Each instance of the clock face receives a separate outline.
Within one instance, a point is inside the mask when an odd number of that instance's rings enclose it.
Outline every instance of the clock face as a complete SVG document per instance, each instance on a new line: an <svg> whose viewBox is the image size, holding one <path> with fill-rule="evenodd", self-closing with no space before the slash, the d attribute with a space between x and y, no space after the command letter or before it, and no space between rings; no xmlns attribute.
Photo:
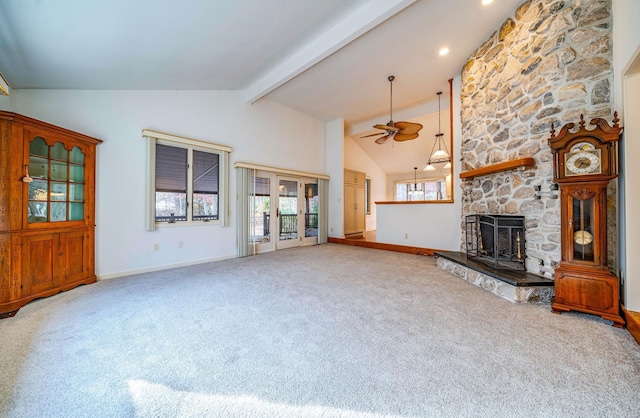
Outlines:
<svg viewBox="0 0 640 418"><path fill-rule="evenodd" d="M570 176L593 174L601 174L600 153L600 149L596 149L591 143L583 142L574 145L569 152L565 154L565 175Z"/></svg>

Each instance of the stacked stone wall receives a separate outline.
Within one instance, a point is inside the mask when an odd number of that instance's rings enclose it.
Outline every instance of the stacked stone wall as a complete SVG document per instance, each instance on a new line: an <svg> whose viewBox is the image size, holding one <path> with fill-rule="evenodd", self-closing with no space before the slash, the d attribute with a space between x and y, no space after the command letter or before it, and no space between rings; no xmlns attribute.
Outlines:
<svg viewBox="0 0 640 418"><path fill-rule="evenodd" d="M582 113L587 120L597 117L613 120L612 98L613 73L612 68L612 35L611 0L528 0L520 5L512 16L482 45L472 54L462 71L461 107L462 139L461 146L462 172L522 157L534 157L536 164L532 169L499 173L462 182L463 209L462 218L463 240L460 247L465 250L464 220L466 215L480 213L525 215L526 220L527 271L551 277L560 258L560 215L559 200L551 198L550 186L553 182L553 163L548 141L552 123L557 128L569 122L577 123ZM615 248L615 215L610 220L610 265L613 265L613 252ZM545 191L538 200L536 186Z"/></svg>

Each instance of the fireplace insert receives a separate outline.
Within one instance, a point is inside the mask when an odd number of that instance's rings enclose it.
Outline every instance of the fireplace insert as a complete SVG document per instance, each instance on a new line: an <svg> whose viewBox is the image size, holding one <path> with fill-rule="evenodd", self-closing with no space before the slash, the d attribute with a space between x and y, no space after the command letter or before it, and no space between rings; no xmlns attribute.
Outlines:
<svg viewBox="0 0 640 418"><path fill-rule="evenodd" d="M524 216L496 215L467 215L465 219L466 243L467 257L491 266L497 269L525 270L525 223Z"/></svg>

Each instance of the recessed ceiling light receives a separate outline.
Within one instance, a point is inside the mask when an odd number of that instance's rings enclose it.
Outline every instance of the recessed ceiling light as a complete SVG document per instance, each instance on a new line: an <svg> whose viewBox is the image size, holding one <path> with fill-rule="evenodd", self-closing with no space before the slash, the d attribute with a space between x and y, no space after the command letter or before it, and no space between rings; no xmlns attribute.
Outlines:
<svg viewBox="0 0 640 418"><path fill-rule="evenodd" d="M449 52L449 48L445 47L443 48L439 51L439 55L442 56L447 55Z"/></svg>
<svg viewBox="0 0 640 418"><path fill-rule="evenodd" d="M493 0L482 0L481 3L483 5L487 5L493 2Z"/></svg>

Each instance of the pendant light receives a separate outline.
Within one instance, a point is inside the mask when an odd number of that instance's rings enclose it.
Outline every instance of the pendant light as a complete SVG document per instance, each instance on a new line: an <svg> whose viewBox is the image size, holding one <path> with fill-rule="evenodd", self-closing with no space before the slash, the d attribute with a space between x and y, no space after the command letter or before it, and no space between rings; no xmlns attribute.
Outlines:
<svg viewBox="0 0 640 418"><path fill-rule="evenodd" d="M421 186L419 187L417 183L417 167L414 167L414 184L410 186L409 195L413 196L422 194Z"/></svg>
<svg viewBox="0 0 640 418"><path fill-rule="evenodd" d="M438 117L439 125L438 134L436 134L436 140L432 148L432 153L427 164L424 169L424 171L430 171L435 170L435 167L431 164L436 163L448 162L450 168L450 156L447 149L443 139L444 134L441 131L441 113L440 98L443 92L438 92ZM435 149L437 144L438 148L436 151Z"/></svg>

